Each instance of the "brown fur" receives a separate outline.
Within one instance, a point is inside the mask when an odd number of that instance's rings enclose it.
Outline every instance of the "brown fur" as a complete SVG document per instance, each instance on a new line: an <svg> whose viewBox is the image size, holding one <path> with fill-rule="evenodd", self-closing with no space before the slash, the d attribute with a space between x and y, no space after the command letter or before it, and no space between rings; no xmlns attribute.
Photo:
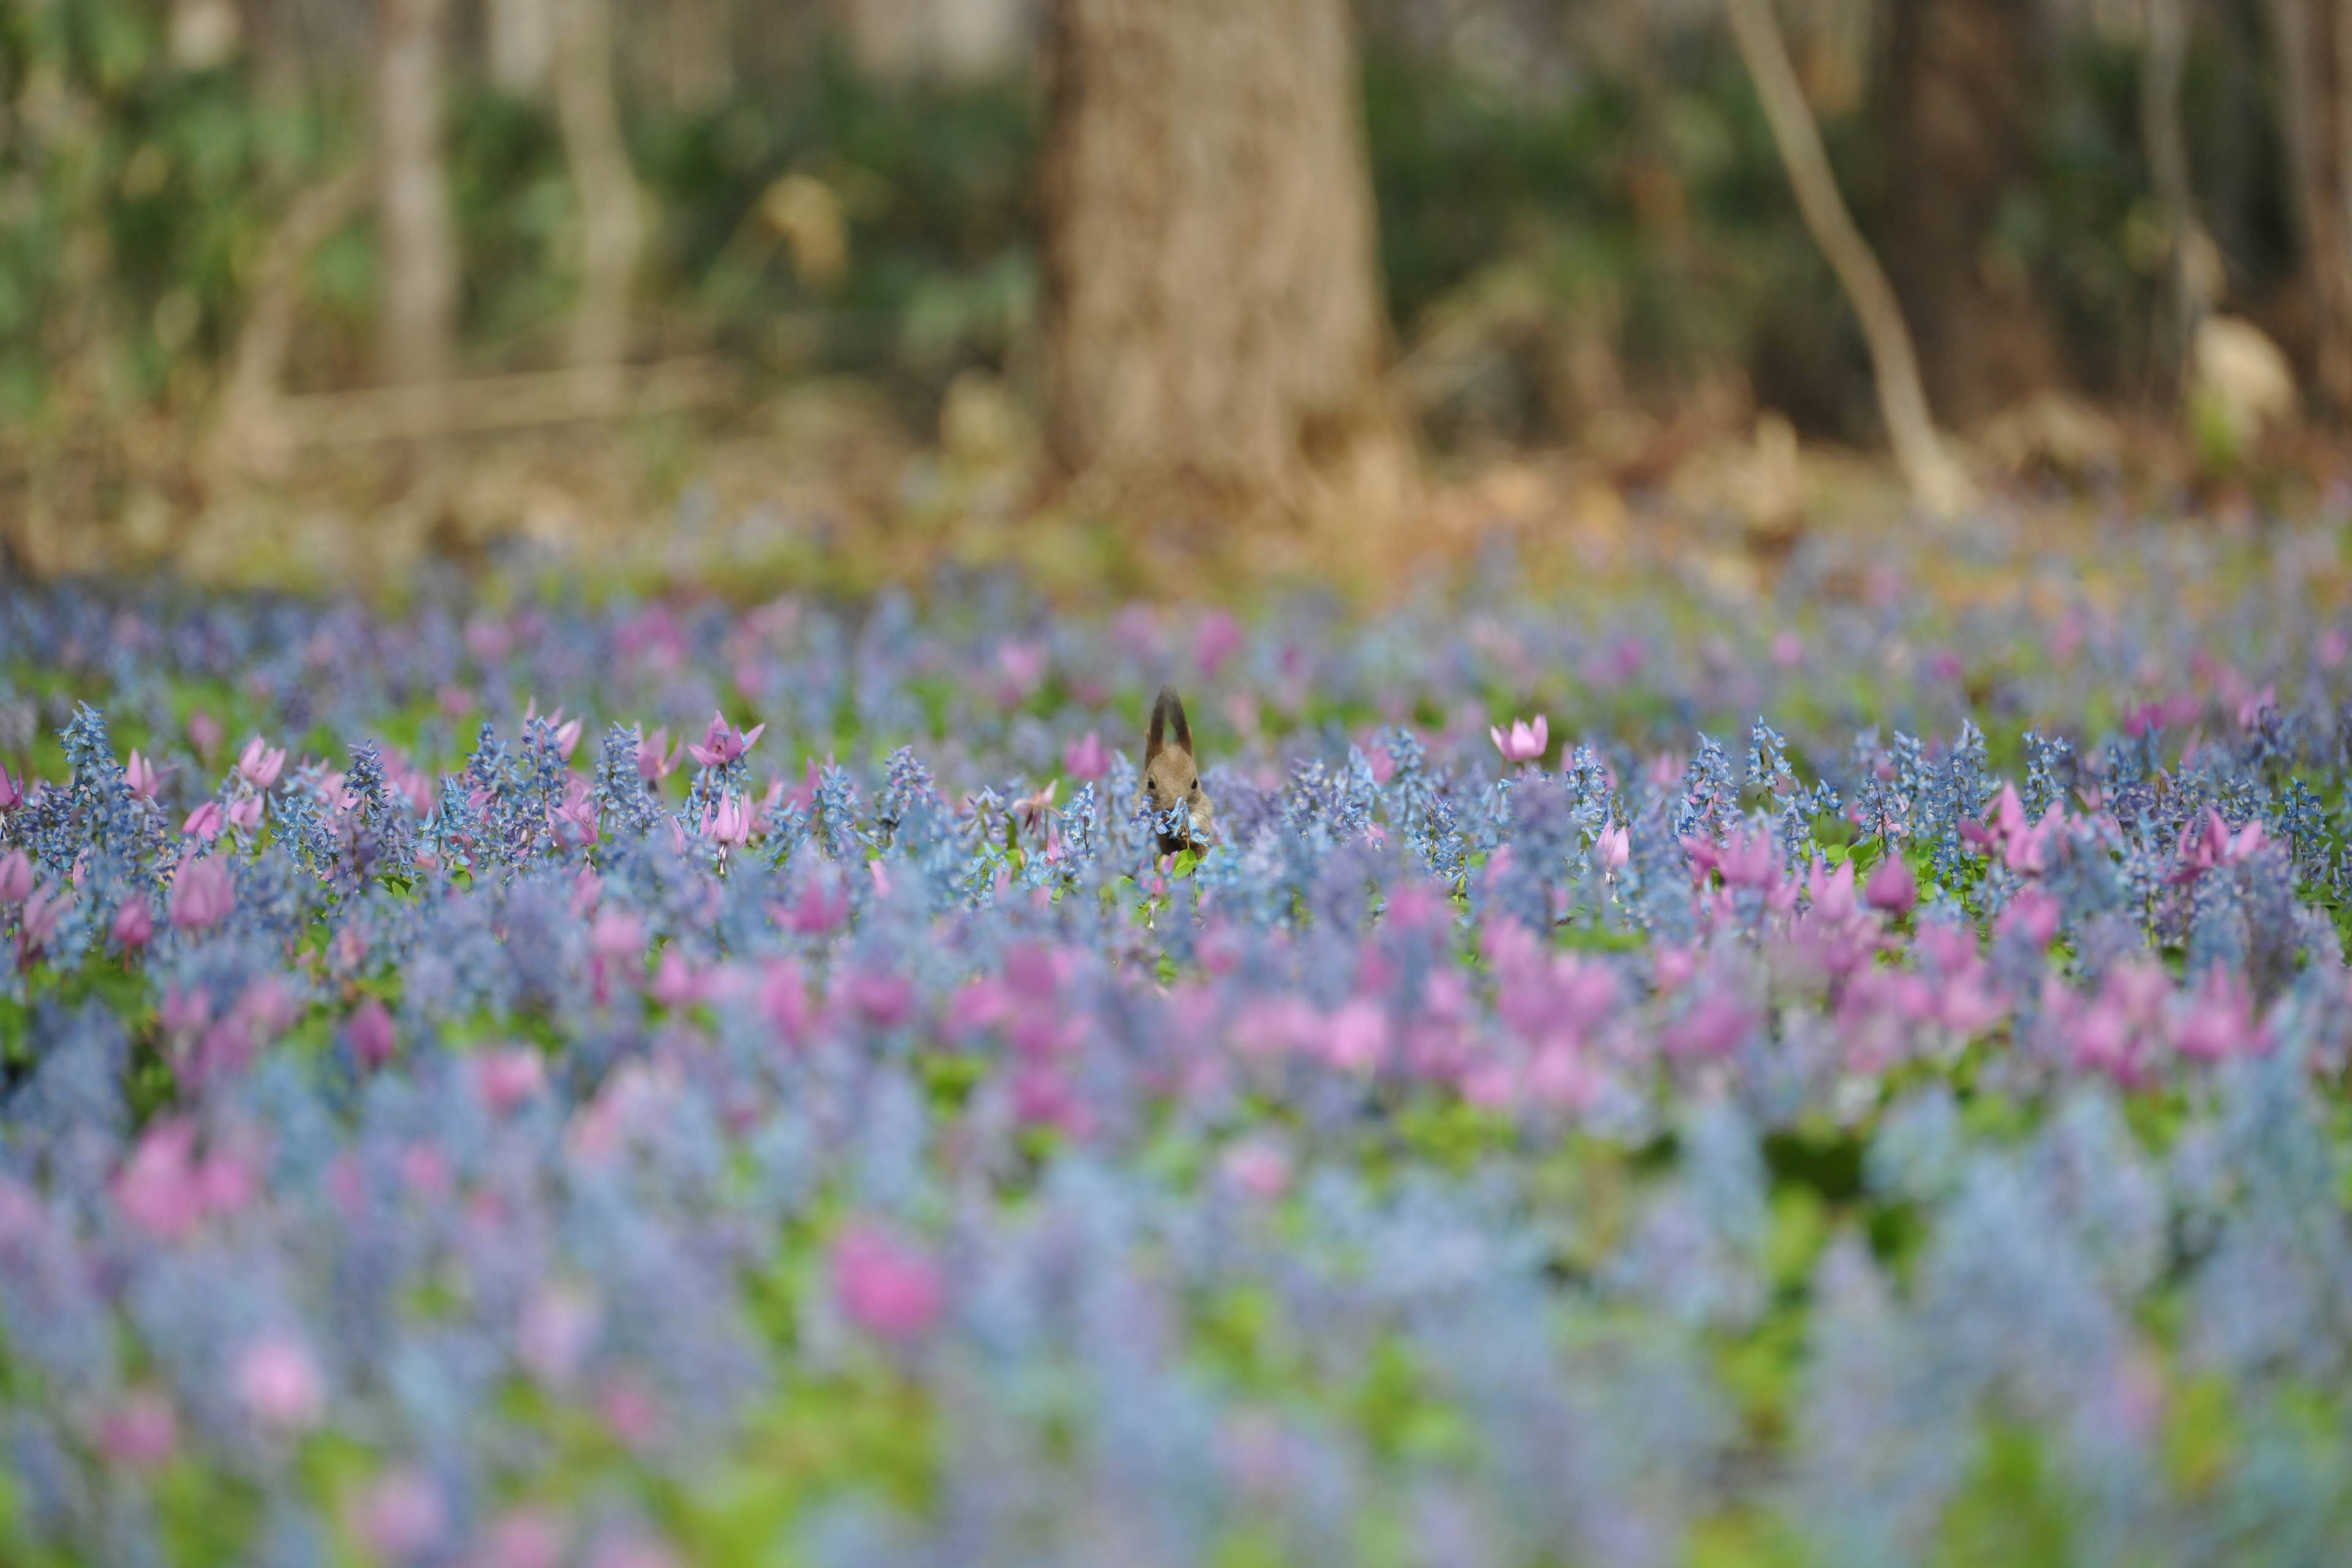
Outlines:
<svg viewBox="0 0 2352 1568"><path fill-rule="evenodd" d="M1144 783L1139 801L1156 814L1171 810L1178 802L1184 803L1190 813L1190 832L1188 836L1158 835L1158 847L1162 854L1172 855L1187 848L1204 854L1213 840L1213 808L1202 786L1188 720L1181 699L1170 689L1162 688L1155 700L1149 721L1144 759Z"/></svg>

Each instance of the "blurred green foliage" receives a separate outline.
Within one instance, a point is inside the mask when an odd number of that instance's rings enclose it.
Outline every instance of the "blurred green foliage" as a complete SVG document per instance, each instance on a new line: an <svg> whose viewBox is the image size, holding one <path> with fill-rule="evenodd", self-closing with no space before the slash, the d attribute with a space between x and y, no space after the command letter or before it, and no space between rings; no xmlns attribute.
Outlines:
<svg viewBox="0 0 2352 1568"><path fill-rule="evenodd" d="M1872 419L1865 360L1832 279L1804 236L1753 96L1723 39L1686 31L1622 80L1588 73L1540 102L1424 60L1376 52L1366 63L1364 100L1387 288L1407 360L1430 374L1423 406L1436 438L1557 439L1606 396L1668 403L1706 374L1732 373L1815 432L1865 437ZM976 365L1029 383L1040 289L1034 187L1043 102L1034 82L880 87L831 49L815 51L782 87L765 84L698 114L626 104L638 174L659 216L640 289L639 336L662 351L716 349L773 375L847 372L874 378L926 418L956 373ZM138 0L51 0L0 6L0 423L21 426L201 409L245 317L260 250L297 195L363 154L368 84L319 74L267 90L250 62L192 73L168 58L162 7ZM2060 327L2072 371L2086 391L2145 395L2160 301L2131 48L2085 35L2055 61L2039 178L2017 192L1998 235L1999 263L2023 268ZM552 111L458 74L452 82L449 169L463 250L465 354L479 371L536 367L559 357L574 285L574 205ZM2196 55L2187 93L2189 137L2235 285L2260 289L2284 277L2291 251L2275 140L2266 129L2258 37ZM306 388L365 384L378 279L369 224L357 218L309 259L290 381ZM761 200L787 174L818 181L838 206L848 265L838 279L803 277ZM1866 223L1878 180L1864 104L1824 114L1832 152Z"/></svg>

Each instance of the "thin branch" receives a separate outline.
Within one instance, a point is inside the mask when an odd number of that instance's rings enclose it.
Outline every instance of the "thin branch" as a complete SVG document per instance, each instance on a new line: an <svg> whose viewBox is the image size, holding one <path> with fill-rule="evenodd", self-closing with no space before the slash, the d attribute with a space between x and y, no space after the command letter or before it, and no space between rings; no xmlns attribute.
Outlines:
<svg viewBox="0 0 2352 1568"><path fill-rule="evenodd" d="M1933 512L1948 516L1967 504L1971 487L1935 426L1921 382L1916 350L1893 288L1845 205L1769 0L1725 0L1738 49L1759 95L1808 230L1832 266L1861 323L1873 362L1878 401L1897 464L1916 499Z"/></svg>
<svg viewBox="0 0 2352 1568"><path fill-rule="evenodd" d="M679 412L720 402L733 390L734 377L721 361L699 357L675 360L627 372L627 385L611 367L574 368L457 381L422 389L390 387L281 399L275 409L289 443L296 446L343 446L419 440L592 421L620 421Z"/></svg>
<svg viewBox="0 0 2352 1568"><path fill-rule="evenodd" d="M2196 253L2199 239L2189 165L2179 110L2188 29L2182 0L2143 0L2147 35L2140 110L2142 136L2167 229L2167 285L2168 315L2158 359L2166 379L2177 393L2200 322L2210 306L2210 282Z"/></svg>
<svg viewBox="0 0 2352 1568"><path fill-rule="evenodd" d="M300 303L301 270L322 244L365 208L374 175L373 167L362 163L300 194L268 237L257 260L249 309L231 353L212 451L216 467L234 469L255 458L267 441Z"/></svg>

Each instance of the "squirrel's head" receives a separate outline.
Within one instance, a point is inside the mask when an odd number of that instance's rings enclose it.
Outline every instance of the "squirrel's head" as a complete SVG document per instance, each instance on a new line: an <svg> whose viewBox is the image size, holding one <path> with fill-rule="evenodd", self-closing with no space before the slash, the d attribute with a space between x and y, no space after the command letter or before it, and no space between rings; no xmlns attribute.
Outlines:
<svg viewBox="0 0 2352 1568"><path fill-rule="evenodd" d="M1171 689L1162 688L1150 712L1146 742L1141 799L1156 816L1172 811L1180 803L1187 808L1192 826L1190 838L1161 834L1160 845L1162 853L1173 854L1185 847L1205 849L1213 809L1202 789L1188 720L1181 701Z"/></svg>

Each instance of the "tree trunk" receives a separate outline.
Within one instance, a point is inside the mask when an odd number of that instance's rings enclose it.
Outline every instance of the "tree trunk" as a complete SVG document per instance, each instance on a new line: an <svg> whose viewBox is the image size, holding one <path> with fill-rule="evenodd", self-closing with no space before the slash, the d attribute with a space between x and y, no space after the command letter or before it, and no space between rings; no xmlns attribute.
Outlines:
<svg viewBox="0 0 2352 1568"><path fill-rule="evenodd" d="M622 132L614 81L610 0L563 0L555 70L556 104L572 181L580 207L583 250L582 285L572 323L572 363L593 374L583 388L593 401L611 401L620 393L619 368L627 354L630 294L645 229L640 195Z"/></svg>
<svg viewBox="0 0 2352 1568"><path fill-rule="evenodd" d="M732 46L734 28L731 0L667 0L666 51L667 97L671 107L681 113L703 113L725 104L736 88Z"/></svg>
<svg viewBox="0 0 2352 1568"><path fill-rule="evenodd" d="M2000 276L1992 245L2002 203L2032 166L2041 95L2036 0L1891 0L1891 23L1879 114L1888 160L1885 220L1887 268L1917 337L1930 400L1945 420L1965 426L2055 382L2060 372L2053 339L2022 274Z"/></svg>
<svg viewBox="0 0 2352 1568"><path fill-rule="evenodd" d="M2141 69L2141 132L2153 184L2163 207L2167 239L2166 321L2158 333L2154 360L2169 401L2179 391L2200 325L2214 303L2214 268L2202 258L2208 246L2197 216L2179 100L2189 30L2183 0L2143 0L2146 43Z"/></svg>
<svg viewBox="0 0 2352 1568"><path fill-rule="evenodd" d="M443 58L446 0L380 0L377 69L378 178L384 291L380 350L383 379L395 385L426 385L445 382L452 375L459 268L443 139Z"/></svg>
<svg viewBox="0 0 2352 1568"><path fill-rule="evenodd" d="M2278 68L2282 113L2313 319L2314 381L2319 402L2338 418L2352 416L2352 0L2269 0L2268 9Z"/></svg>
<svg viewBox="0 0 2352 1568"><path fill-rule="evenodd" d="M1385 342L1367 158L1359 117L1354 44L1346 0L1057 0L1051 43L1051 115L1045 175L1052 439L1059 459L1094 495L1245 512L1267 504L1293 513L1398 503L1411 475L1408 447L1381 386Z"/></svg>
<svg viewBox="0 0 2352 1568"><path fill-rule="evenodd" d="M487 60L490 80L501 91L520 98L537 99L545 89L553 56L555 35L554 0L488 0L485 12Z"/></svg>

